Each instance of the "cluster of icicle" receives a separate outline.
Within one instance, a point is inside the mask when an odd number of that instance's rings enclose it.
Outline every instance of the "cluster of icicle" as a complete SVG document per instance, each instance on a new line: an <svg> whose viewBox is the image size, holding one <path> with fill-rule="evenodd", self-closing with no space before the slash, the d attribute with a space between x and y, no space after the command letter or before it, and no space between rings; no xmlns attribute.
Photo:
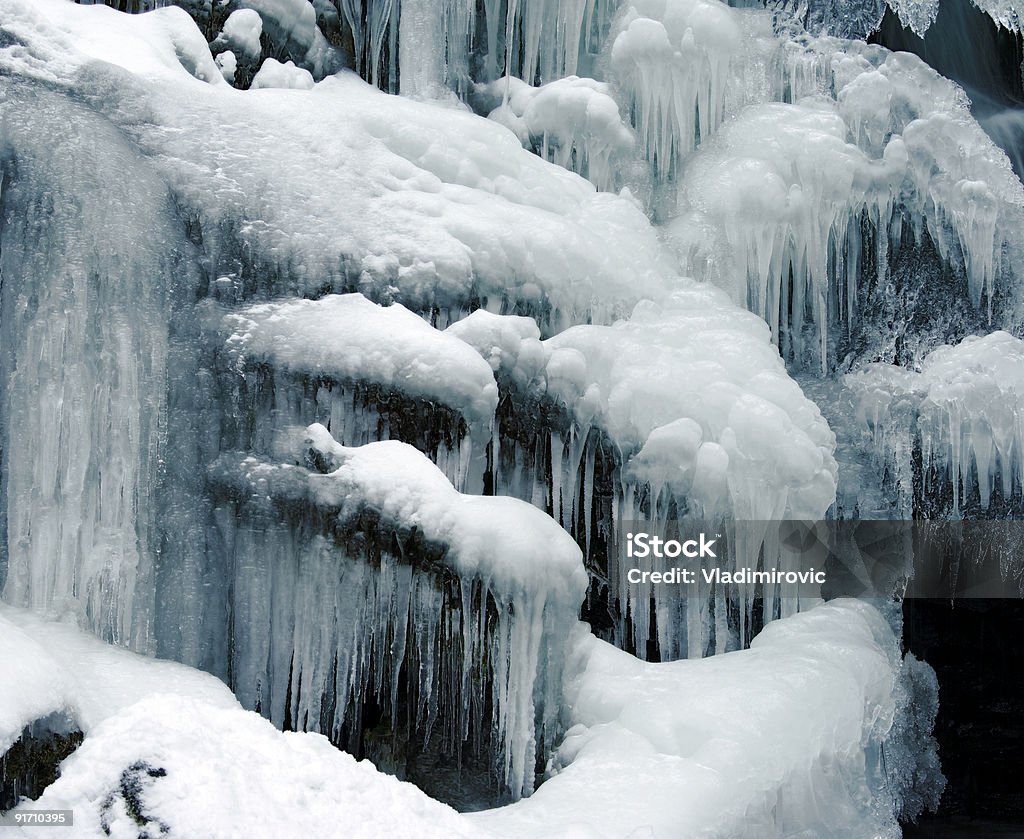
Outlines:
<svg viewBox="0 0 1024 839"><path fill-rule="evenodd" d="M1024 481L1024 342L999 330L984 337L969 337L958 345L939 347L925 358L919 372L878 363L846 376L846 383L859 397L861 413L873 437L873 445L898 487L905 512L909 514L913 505L914 453L921 455L925 496L936 497L946 485L952 489L952 516L959 517L966 502L973 501L988 511L996 495L1006 504L1019 497Z"/></svg>
<svg viewBox="0 0 1024 839"><path fill-rule="evenodd" d="M477 50L484 54L482 74L486 80L511 73L530 82L545 82L576 74L580 59L598 50L618 3L614 0L513 0L507 3L486 0L482 3L483 21L478 21L479 5L461 0L392 0L383 3L372 0L339 0L340 12L353 37L358 72L382 87L393 86L397 76L402 94L429 94L442 85L465 89L471 78L472 54ZM476 32L484 32L485 44L475 44ZM384 66L385 54L392 56L390 66Z"/></svg>
<svg viewBox="0 0 1024 839"><path fill-rule="evenodd" d="M521 502L459 495L433 465L406 443L384 442L351 448L337 444L322 425L312 425L305 437L307 467L270 462L251 455L224 453L209 470L221 500L216 518L224 562L233 583L231 686L245 706L258 709L277 724L324 732L348 748L359 748L366 703L389 709L396 754L407 755L406 744L437 742L457 762L467 752L481 760L490 755L503 788L515 798L532 792L538 752L558 736L563 641L576 620L575 607L586 587L578 547L541 513ZM525 544L515 536L525 527L532 534Z"/></svg>

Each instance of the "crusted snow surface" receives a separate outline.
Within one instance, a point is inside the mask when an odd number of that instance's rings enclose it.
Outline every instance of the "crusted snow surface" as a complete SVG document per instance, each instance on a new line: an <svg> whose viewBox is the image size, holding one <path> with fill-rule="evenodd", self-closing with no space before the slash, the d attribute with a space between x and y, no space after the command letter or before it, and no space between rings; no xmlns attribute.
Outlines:
<svg viewBox="0 0 1024 839"><path fill-rule="evenodd" d="M281 275L280 288L315 291L328 284L339 290L360 290L378 298L392 297L418 309L466 310L474 299L496 306L533 308L562 325L590 315L602 321L661 289L665 265L653 228L631 200L596 191L590 183L526 152L506 129L468 113L382 94L349 73L329 77L310 91L235 91L225 84L204 42L206 75L219 84L202 84L181 67L166 36L158 49L151 47L152 15L126 16L51 0L36 4L4 0L3 27L27 45L2 50L0 65L16 72L59 81L69 90L83 89L96 109L124 128L157 162L181 202L197 219L213 257L224 257L223 275L238 271L238 257ZM132 69L134 77L117 76L118 96L100 78L114 79L105 65L89 64L89 73L75 75L93 57ZM183 11L172 18L197 39L202 37ZM73 45L80 39L88 46L84 54Z"/></svg>
<svg viewBox="0 0 1024 839"><path fill-rule="evenodd" d="M905 506L910 506L913 489L912 455L919 450L924 468L936 470L935 480L952 484L953 515L957 517L968 498L989 509L996 492L1005 503L1024 485L1024 342L1001 330L983 337L970 336L957 345L940 347L924 358L919 372L876 362L844 378L859 399L861 414L872 432L874 448L880 461L898 480L898 489Z"/></svg>
<svg viewBox="0 0 1024 839"><path fill-rule="evenodd" d="M27 725L52 713L61 713L87 735L98 724L153 693L182 695L221 708L237 707L237 702L224 684L213 676L174 662L151 659L106 643L79 628L73 613L45 615L0 603L0 646L4 654L5 677L0 685L0 754L5 751Z"/></svg>
<svg viewBox="0 0 1024 839"><path fill-rule="evenodd" d="M513 77L506 77L476 88L476 96L502 103L490 110L489 117L511 129L524 145L556 164L588 178L599 190L610 191L616 189L619 172L635 149L636 139L632 131L623 121L609 84L570 75L537 88Z"/></svg>
<svg viewBox="0 0 1024 839"><path fill-rule="evenodd" d="M251 90L273 88L307 90L311 89L314 85L313 76L304 68L296 67L292 61L280 62L269 56L252 79Z"/></svg>
<svg viewBox="0 0 1024 839"><path fill-rule="evenodd" d="M801 833L842 837L899 836L894 818L914 768L934 756L934 741L889 742L912 728L915 716L935 711L906 705L898 646L887 624L870 605L840 600L769 626L747 650L705 660L646 664L590 636L582 625L567 634L575 651L565 686L571 726L550 765L547 780L531 798L502 808L461 816L415 789L334 748L321 734L279 732L257 715L242 710L223 685L206 674L112 648L66 624L10 607L0 607L0 640L14 639L19 654L10 659L21 679L1 693L0 720L10 713L12 699L42 709L67 707L77 714L86 739L61 766L61 775L38 800L19 807L75 810L75 836L137 836L141 817L150 829L202 836L329 834L341 823L356 836L628 836L644 824L653 836L780 837Z"/></svg>
<svg viewBox="0 0 1024 839"><path fill-rule="evenodd" d="M604 838L632 835L639 824L652 837L694 836L733 839L808 836L859 839L866 836L900 837L897 814L882 748L900 715L909 713L896 702L901 668L897 641L881 615L867 603L842 599L769 625L747 649L708 659L653 664L642 662L582 631L576 637L576 672L566 689L572 725L552 761L548 779L529 800L468 817L474 822L504 837L572 834ZM935 749L931 739L917 744L922 754Z"/></svg>

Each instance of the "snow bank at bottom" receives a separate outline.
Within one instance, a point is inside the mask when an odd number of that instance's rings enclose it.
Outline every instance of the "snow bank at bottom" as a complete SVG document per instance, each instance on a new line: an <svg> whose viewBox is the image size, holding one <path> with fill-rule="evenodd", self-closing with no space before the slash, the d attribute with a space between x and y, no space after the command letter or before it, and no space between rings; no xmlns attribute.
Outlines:
<svg viewBox="0 0 1024 839"><path fill-rule="evenodd" d="M64 714L86 734L104 720L152 693L179 694L199 700L213 707L236 707L237 703L228 688L215 677L175 662L151 659L111 645L79 629L73 622L49 619L36 613L0 603L0 660L4 664L0 682L0 756L19 737L23 728L34 721L52 714Z"/></svg>
<svg viewBox="0 0 1024 839"><path fill-rule="evenodd" d="M554 775L530 798L507 807L469 816L476 824L506 836L643 836L735 839L781 837L899 837L891 791L900 785L888 782L881 756L883 742L887 744L886 760L918 766L904 745L886 743L891 732L905 729L904 717L932 713L935 709L908 710L896 639L881 615L870 605L856 601L837 601L769 625L746 650L705 659L654 664L642 662L586 633L577 638L579 676L569 685L566 699L573 723L549 768ZM933 743L924 731L916 746L925 761L934 756Z"/></svg>
<svg viewBox="0 0 1024 839"><path fill-rule="evenodd" d="M184 667L114 649L68 625L50 623L22 610L0 607L0 641L15 639L14 673L56 662L67 702L91 703L96 715L83 744L62 765L61 777L25 809L73 809L76 836L137 837L143 828L129 813L141 818L154 836L166 825L170 835L216 837L357 836L687 837L856 839L900 836L894 809L915 794L931 805L942 788L929 731L935 713L934 682L927 667L909 658L901 665L896 640L882 616L868 604L844 599L769 625L747 650L706 659L657 664L644 663L578 629L574 641L576 660L564 699L573 725L551 763L551 778L530 798L504 808L461 816L417 790L336 749L320 734L281 733L257 714L243 711L215 679ZM932 779L930 789L907 790L909 777ZM18 681L20 693L49 688ZM9 703L16 692L7 690L0 702Z"/></svg>
<svg viewBox="0 0 1024 839"><path fill-rule="evenodd" d="M465 837L482 835L450 808L429 798L414 786L378 772L368 761L360 761L338 750L322 735L279 731L259 715L236 708L220 708L186 696L152 695L99 725L63 766L62 775L31 808L73 809L76 836L136 837L145 835L200 836L215 839L246 836L252 839L338 835L341 829L346 837Z"/></svg>
<svg viewBox="0 0 1024 839"><path fill-rule="evenodd" d="M68 809L74 811L74 826L61 835L80 837L167 835L216 838L243 837L335 836L342 825L346 836L444 837L479 836L483 832L464 822L451 808L431 799L414 786L378 772L368 761L358 762L319 734L282 733L257 714L243 710L225 685L214 677L176 663L148 658L107 644L65 622L49 620L34 613L0 604L0 647L5 673L0 682L0 755L8 748L26 724L54 713L64 714L87 734L84 743L62 764L61 775L36 802L23 801L19 809ZM12 837L32 831L9 830Z"/></svg>

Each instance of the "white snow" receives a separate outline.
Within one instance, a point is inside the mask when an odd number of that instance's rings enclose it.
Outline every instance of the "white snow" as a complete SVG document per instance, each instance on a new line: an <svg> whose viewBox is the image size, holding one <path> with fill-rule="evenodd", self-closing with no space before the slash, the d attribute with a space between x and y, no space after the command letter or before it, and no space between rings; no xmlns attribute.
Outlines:
<svg viewBox="0 0 1024 839"><path fill-rule="evenodd" d="M724 292L708 284L689 283L661 304L639 303L630 318L609 326L579 325L543 341L533 320L476 312L446 330L475 347L496 371L500 387L507 389L513 402L526 406L537 400L568 412L569 427L543 426L534 444L517 442L515 453L495 465L495 484L500 492L532 500L574 534L589 557L595 504L595 460L601 434L611 441L620 460L613 482L611 519L598 524L614 547L620 521L645 521L663 539L669 510L708 522L820 518L835 499L837 467L833 455L835 438L818 409L789 377L763 320L731 303ZM662 587L628 584L629 563L612 546L606 562L610 598L631 611L633 642L643 651L652 632L648 603L655 600L661 657L698 656L710 647L724 652L728 643L724 617L714 629L706 623L708 589L690 603ZM765 567L771 567L778 545L765 548ZM745 630L743 617L735 629Z"/></svg>
<svg viewBox="0 0 1024 839"><path fill-rule="evenodd" d="M47 620L34 613L0 604L0 649L4 654L5 678L0 684L0 753L4 752L25 725L52 712L65 713L86 735L84 743L62 764L60 777L37 801L23 801L19 809L53 808L74 810L74 836L137 837L141 828L126 811L122 792L134 781L140 782L141 810L157 830L162 823L175 835L214 837L272 837L333 834L342 823L351 836L485 836L484 831L469 824L450 808L431 799L417 789L339 751L321 734L280 732L254 712L244 711L225 685L212 676L175 663L143 657L106 644L66 622ZM148 768L164 773L149 776Z"/></svg>
<svg viewBox="0 0 1024 839"><path fill-rule="evenodd" d="M280 62L272 57L267 57L251 81L251 89L280 88L287 89L308 90L313 88L314 84L313 76L304 68L296 67L292 61Z"/></svg>
<svg viewBox="0 0 1024 839"><path fill-rule="evenodd" d="M446 330L470 344L524 392L539 392L568 409L578 424L577 438L585 440L590 425L610 435L628 463L635 454L634 479L672 488L711 518L729 508L738 520L760 520L780 517L817 518L832 504L834 488L833 438L819 411L789 378L763 321L730 303L725 293L707 284L690 283L660 304L640 303L629 318L609 326L579 325L541 342L536 324L525 318L501 317L479 310ZM709 491L717 482L694 472L701 445L724 450L728 464L728 498ZM674 457L652 457L647 446L672 449ZM748 415L760 417L748 427Z"/></svg>
<svg viewBox="0 0 1024 839"><path fill-rule="evenodd" d="M877 363L845 377L845 382L859 398L861 412L873 435L874 449L881 462L899 479L902 499L907 505L912 491L911 456L919 448L925 467L933 467L952 484L954 515L959 515L964 500L976 490L982 508L988 508L997 487L1004 501L1009 499L1015 484L1024 483L1024 342L999 330L983 337L971 336L954 346L938 347L922 361L920 372Z"/></svg>
<svg viewBox="0 0 1024 839"><path fill-rule="evenodd" d="M307 431L312 446L331 459L333 470L325 476L309 475L310 492L320 506L340 508L342 517L352 514L354 507L365 506L378 512L386 520L418 528L427 539L451 546L445 560L461 577L478 578L507 598L526 595L563 605L581 602L586 585L579 548L555 522L525 502L505 496L465 496L457 492L439 470L411 446L395 441L384 441L352 449L335 443L323 426L313 425Z"/></svg>
<svg viewBox="0 0 1024 839"><path fill-rule="evenodd" d="M106 61L145 78L178 77L182 71L208 84L223 84L205 38L187 12L176 5L129 17L105 5L81 6L60 0L27 3L20 0L8 0L3 5L2 28L15 37L15 46L3 50L3 64L14 61L19 69L52 81L65 80L91 60Z"/></svg>
<svg viewBox="0 0 1024 839"><path fill-rule="evenodd" d="M711 839L768 839L797 836L860 839L867 836L895 838L901 835L886 782L880 750L897 716L896 692L900 669L898 646L888 625L869 604L843 599L769 625L748 649L708 659L646 664L583 632L575 636L579 676L569 682L566 697L572 724L552 761L549 778L532 797L507 807L468 816L472 822L507 838L565 835L585 837L707 837Z"/></svg>
<svg viewBox="0 0 1024 839"><path fill-rule="evenodd" d="M86 734L102 722L151 694L182 695L218 708L237 708L237 702L224 684L213 676L174 662L151 659L106 643L79 628L72 614L48 616L0 603L0 647L3 651L5 676L0 686L0 753L4 752L28 724L51 713L63 713Z"/></svg>
<svg viewBox="0 0 1024 839"><path fill-rule="evenodd" d="M258 715L238 708L219 708L193 698L161 695L143 700L97 727L63 766L61 777L30 808L74 810L75 836L138 837L140 828L120 791L126 778L139 784L140 809L151 830L216 839L243 836L264 839L280 837L335 835L342 825L346 836L372 838L383 836L478 837L485 835L444 804L434 801L411 784L380 773L367 761L358 761L333 747L324 736L308 733L282 733Z"/></svg>
<svg viewBox="0 0 1024 839"><path fill-rule="evenodd" d="M534 88L515 77L506 77L477 88L477 95L502 102L487 115L512 130L527 149L531 148L544 158L587 178L601 191L615 191L619 167L626 164L636 145L635 135L623 121L609 85L592 79L571 76Z"/></svg>
<svg viewBox="0 0 1024 839"><path fill-rule="evenodd" d="M218 54L215 59L215 62L225 80L229 83L233 83L238 64L237 58L233 51L228 50Z"/></svg>
<svg viewBox="0 0 1024 839"><path fill-rule="evenodd" d="M124 790L136 787L138 808L157 830L163 823L174 833L215 837L329 835L344 824L347 836L545 836L619 837L633 835L640 825L653 837L692 836L769 839L786 836L897 837L895 793L908 767L891 738L919 711L902 704L899 648L885 620L868 604L839 600L769 626L747 650L703 660L648 665L592 637L581 624L570 634L575 654L566 681L570 728L551 762L548 779L531 798L502 808L461 816L415 789L335 749L321 734L279 732L256 714L244 711L217 680L188 668L116 650L66 624L50 622L22 610L0 607L0 642L14 638L18 652L10 662L30 679L18 683L22 701L57 708L64 699L50 677L63 679L84 720L85 741L61 766L61 777L25 809L73 809L76 835L91 835L136 836L140 827L128 817ZM911 744L922 756L935 746L929 741ZM7 694L0 716L11 711Z"/></svg>
<svg viewBox="0 0 1024 839"><path fill-rule="evenodd" d="M217 41L222 41L233 50L237 50L251 58L255 58L259 56L262 50L260 39L263 27L263 23L259 13L252 9L241 8L231 12L225 22Z"/></svg>
<svg viewBox="0 0 1024 839"><path fill-rule="evenodd" d="M223 315L223 328L228 334L225 347L239 369L254 361L266 361L282 371L345 380L368 382L452 407L489 434L498 396L490 366L460 340L436 329L398 303L382 308L359 294L329 295L314 301L300 299L252 305Z"/></svg>
<svg viewBox="0 0 1024 839"><path fill-rule="evenodd" d="M280 285L315 290L328 283L381 298L389 295L418 310L438 306L452 320L473 295L496 307L521 304L539 311L556 327L591 315L604 322L645 296L660 294L667 271L664 254L647 219L631 200L597 192L590 183L532 156L506 129L468 113L383 94L349 74L333 75L309 91L235 91L227 85L192 85L185 73L152 61L139 68L124 57L155 52L140 35L150 32L149 15L94 14L95 7L78 7L56 0L27 5L21 0L3 0L3 26L19 33L44 60L29 60L24 49L0 51L0 65L20 74L54 79L74 90L74 70L87 60L74 46L81 38L96 56L145 73L119 82L135 87L137 96L117 103L97 100L96 105L135 137L198 219L213 251L241 249L285 274ZM222 78L204 44L211 74ZM153 125L151 107L159 112L159 125Z"/></svg>

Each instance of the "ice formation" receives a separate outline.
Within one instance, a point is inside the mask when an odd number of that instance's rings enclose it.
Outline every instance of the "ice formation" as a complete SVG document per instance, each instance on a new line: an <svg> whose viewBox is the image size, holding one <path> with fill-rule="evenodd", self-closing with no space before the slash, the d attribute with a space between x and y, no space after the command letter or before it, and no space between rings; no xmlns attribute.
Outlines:
<svg viewBox="0 0 1024 839"><path fill-rule="evenodd" d="M476 95L489 101L488 116L511 129L524 145L548 160L588 178L599 190L612 191L616 189L622 168L628 164L636 144L633 132L624 124L608 84L570 75L539 87L533 87L516 78L508 77L477 87Z"/></svg>
<svg viewBox="0 0 1024 839"><path fill-rule="evenodd" d="M611 49L611 65L626 95L626 106L633 112L642 146L663 179L673 171L682 157L690 152L717 127L723 118L725 88L730 79L730 61L741 48L741 29L732 10L716 0L671 0L667 2L631 2L617 22L618 31Z"/></svg>
<svg viewBox="0 0 1024 839"><path fill-rule="evenodd" d="M461 496L434 465L409 445L390 440L350 449L335 442L323 425L309 427L306 460L313 468L269 463L250 456L223 455L210 469L224 499L217 514L228 573L233 569L232 686L245 706L259 709L278 725L291 724L359 745L358 722L370 697L389 709L396 730L408 719L404 738L429 741L434 728L457 760L468 742L478 744L492 727L484 709L492 708L498 776L514 796L531 791L537 751L556 737L564 641L587 585L580 552L570 536L542 513L514 498ZM282 618L291 629L280 632Z"/></svg>
<svg viewBox="0 0 1024 839"><path fill-rule="evenodd" d="M844 3L827 0L768 0L765 5L793 19L810 32L854 39L866 39L880 27L887 6L897 15L902 25L910 29L922 39L935 21L941 0L859 0L855 3ZM974 5L990 17L998 26L1020 32L1022 23L1021 10L1015 0L970 0Z"/></svg>
<svg viewBox="0 0 1024 839"><path fill-rule="evenodd" d="M861 413L873 436L873 448L890 475L908 512L922 501L921 496L940 497L944 488L950 487L952 515L959 518L970 503L988 511L997 501L1001 508L1019 502L1024 472L1024 342L999 330L988 335L968 337L956 346L939 347L924 359L920 372L878 363L846 376L846 384L859 396ZM920 454L924 477L914 478L914 453ZM915 500L915 480L924 481Z"/></svg>
<svg viewBox="0 0 1024 839"><path fill-rule="evenodd" d="M674 227L685 262L695 273L728 285L746 277L745 287L733 288L734 296L767 319L787 356L826 369L835 364L837 336L856 324L867 288L885 285L890 256L909 240L919 246L925 231L945 264L964 279L967 298L1002 323L1016 317L1012 266L1005 253L1019 253L1024 193L1006 158L970 116L962 92L911 55L826 38L791 48L786 55L786 77L793 101L746 108L694 156L679 187L681 217ZM995 301L1002 294L1012 301L1001 311Z"/></svg>
<svg viewBox="0 0 1024 839"><path fill-rule="evenodd" d="M764 9L732 9L713 0L246 0L225 19L209 14L211 42L181 8L134 16L59 1L0 0L0 400L4 601L59 614L111 642L202 666L279 727L323 732L335 744L412 775L413 757L493 772L510 798L534 791L535 771L550 757L552 775L530 800L467 822L329 749L327 740L276 733L191 675L69 638L63 659L41 640L72 631L0 611L0 648L27 651L56 676L19 661L19 690L0 685L0 739L10 742L24 724L66 712L86 731L86 743L42 800L81 809L89 826L126 771L138 776L159 822L195 832L177 801L198 762L231 752L259 765L252 794L273 803L291 794L313 803L303 824L313 833L338 816L323 794L363 802L398 798L448 835L486 829L529 836L541 824L621 835L651 821L657 835L894 835L901 805L907 814L935 804L926 665L901 664L892 632L868 605L782 603L766 592L724 585L686 596L629 582L616 548L627 520L667 535L670 525L719 527L733 557L785 560L775 521L826 516L837 492L836 435L787 372L786 362L821 371L887 356L877 346L853 347L866 299L893 279L897 258L916 247L987 322L1014 331L1024 188L970 115L964 93L909 55L832 36L851 33L885 10L870 2L844 14L852 30L796 35ZM846 380L861 401L896 489L961 513L995 513L1021 495L1020 347L1007 332L967 341L928 356L920 371L871 365ZM589 635L576 624L583 599L612 625L597 630L639 656L713 660L648 664ZM934 17L934 4L901 2L893 8L918 31ZM185 698L152 698L129 708L151 684L180 677ZM201 795L230 795L242 781L227 768ZM730 712L787 725L740 726ZM298 788L273 786L277 773L302 776ZM262 799L252 823L274 824ZM105 722L85 706L112 703Z"/></svg>
<svg viewBox="0 0 1024 839"><path fill-rule="evenodd" d="M609 326L575 326L543 342L533 320L478 311L446 330L475 347L494 366L500 387L513 406L540 402L542 421L526 430L516 408L499 416L496 432L501 454L492 459L496 491L532 500L574 534L591 562L595 583L608 586L608 600L622 602L618 638L631 637L633 647L642 653L655 632L648 619L648 601L656 602L658 647L665 659L727 647L728 635L720 608L718 627L707 626L707 599L695 599L688 607L675 592L626 582L628 568L616 549L620 521L648 521L663 535L667 520L685 516L708 522L819 518L835 498L834 438L818 410L788 377L763 320L734 306L723 292L707 285L691 284L660 304L640 303L630 318ZM611 481L611 496L594 493L603 481ZM700 598L725 598L725 593L707 591Z"/></svg>

